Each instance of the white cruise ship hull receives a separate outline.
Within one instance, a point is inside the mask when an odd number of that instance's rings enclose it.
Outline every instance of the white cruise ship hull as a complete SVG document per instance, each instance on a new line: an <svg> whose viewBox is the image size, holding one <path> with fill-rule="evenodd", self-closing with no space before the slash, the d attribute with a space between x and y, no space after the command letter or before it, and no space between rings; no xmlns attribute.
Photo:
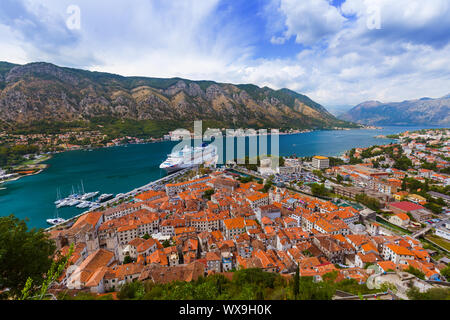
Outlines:
<svg viewBox="0 0 450 320"><path fill-rule="evenodd" d="M194 149L185 147L182 152L173 153L169 155L167 160L160 165L160 169L162 169L169 173L175 172L183 169L190 168L203 163L208 162L216 158L216 147L206 147L198 149Z"/></svg>
<svg viewBox="0 0 450 320"><path fill-rule="evenodd" d="M161 167L163 166L159 167L164 170L168 173L174 173L174 172L182 170L188 168L194 167L194 165L192 164L178 164L173 166L167 167Z"/></svg>

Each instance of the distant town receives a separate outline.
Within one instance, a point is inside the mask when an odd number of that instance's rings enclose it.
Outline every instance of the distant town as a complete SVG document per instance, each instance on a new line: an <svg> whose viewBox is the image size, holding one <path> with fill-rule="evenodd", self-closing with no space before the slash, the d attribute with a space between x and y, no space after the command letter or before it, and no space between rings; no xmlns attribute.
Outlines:
<svg viewBox="0 0 450 320"><path fill-rule="evenodd" d="M120 146L130 144L136 144L151 143L165 141L179 141L183 136L184 131L175 130L161 136L152 136L138 137L130 135L121 135L118 137L113 137L106 134L100 130L89 130L82 128L73 128L72 130L66 129L59 133L16 133L4 131L0 131L0 183L9 180L15 180L25 176L37 174L46 169L47 165L42 163L51 158L52 154L68 151L79 150L91 150L98 148ZM291 129L278 132L281 135L311 132L312 130ZM236 132L236 136L245 136L249 129L244 129ZM333 130L347 130L349 129L335 127ZM373 129L377 127L365 126L360 126L364 128ZM225 127L220 130L225 131ZM191 138L195 138L193 134Z"/></svg>
<svg viewBox="0 0 450 320"><path fill-rule="evenodd" d="M143 188L124 198L47 230L63 257L74 246L68 266L51 290L55 294L68 291L73 295L83 292L98 296L117 293L130 284L148 281L158 284L180 281L187 282L218 274L230 278L238 270L258 269L264 272L278 274L291 282L296 276L312 278L317 284L330 279L338 284L348 280L364 289L365 295L339 290L332 295L332 299L411 299L414 294L424 294L436 288L446 288L449 284L450 214L450 129L435 129L403 133L390 138L398 139L396 143L349 150L338 159L321 155L307 158L286 157L274 168L271 158L260 158L257 165L228 162L225 167L201 166L189 170L170 181Z"/></svg>

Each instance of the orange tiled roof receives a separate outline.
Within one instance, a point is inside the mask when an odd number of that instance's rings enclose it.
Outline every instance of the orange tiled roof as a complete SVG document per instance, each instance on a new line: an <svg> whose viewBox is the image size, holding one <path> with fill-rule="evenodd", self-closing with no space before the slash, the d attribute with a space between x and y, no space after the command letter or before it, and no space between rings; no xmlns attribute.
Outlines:
<svg viewBox="0 0 450 320"><path fill-rule="evenodd" d="M413 253L411 251L404 247L392 244L387 244L389 245L385 245L389 248L395 253L399 255L406 255L413 256Z"/></svg>
<svg viewBox="0 0 450 320"><path fill-rule="evenodd" d="M245 228L245 222L244 218L238 217L237 218L233 218L225 220L224 219L224 223L225 225L227 230L236 229L241 229Z"/></svg>

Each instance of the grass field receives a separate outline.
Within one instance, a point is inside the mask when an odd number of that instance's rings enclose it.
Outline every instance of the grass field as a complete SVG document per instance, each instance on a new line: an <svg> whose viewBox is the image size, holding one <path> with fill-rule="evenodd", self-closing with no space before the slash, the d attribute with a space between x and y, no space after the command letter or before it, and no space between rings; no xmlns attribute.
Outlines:
<svg viewBox="0 0 450 320"><path fill-rule="evenodd" d="M51 155L43 155L41 158L37 159L29 160L22 163L21 162L21 166L33 165L38 164L45 161L49 160L51 157Z"/></svg>
<svg viewBox="0 0 450 320"><path fill-rule="evenodd" d="M426 238L434 242L440 246L444 248L449 251L450 251L450 242L444 239L433 234L434 235L430 235L430 234L426 236Z"/></svg>

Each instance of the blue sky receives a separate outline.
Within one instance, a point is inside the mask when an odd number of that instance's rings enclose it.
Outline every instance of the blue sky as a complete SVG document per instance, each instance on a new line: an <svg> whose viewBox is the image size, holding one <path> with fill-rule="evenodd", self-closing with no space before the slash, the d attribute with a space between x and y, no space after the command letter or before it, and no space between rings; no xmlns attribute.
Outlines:
<svg viewBox="0 0 450 320"><path fill-rule="evenodd" d="M335 113L367 100L398 101L423 97L439 97L450 93L450 2L446 0L242 0L136 0L130 1L108 0L1 0L0 5L0 60L21 63L45 61L60 65L121 74L160 77L182 77L199 80L205 79L233 83L252 83L277 89L285 87L306 94ZM80 28L71 28L66 24L71 15L66 9L75 4L80 10Z"/></svg>

